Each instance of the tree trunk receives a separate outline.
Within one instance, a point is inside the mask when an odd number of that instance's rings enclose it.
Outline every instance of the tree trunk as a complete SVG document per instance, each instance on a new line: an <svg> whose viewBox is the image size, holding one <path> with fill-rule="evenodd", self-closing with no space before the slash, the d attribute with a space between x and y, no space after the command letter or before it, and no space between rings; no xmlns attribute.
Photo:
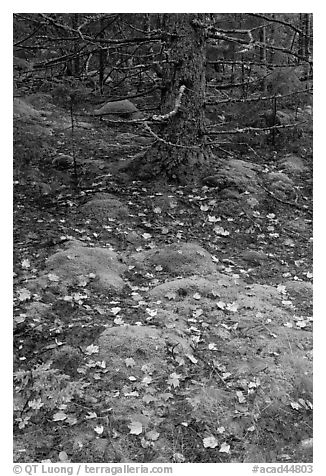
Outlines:
<svg viewBox="0 0 326 476"><path fill-rule="evenodd" d="M260 43L261 41L262 45L260 48L260 60L264 65L264 75L267 75L268 71L267 64L267 60L266 39L266 26L262 26L260 32ZM265 95L266 93L267 95L267 86L266 79L267 78L263 77L262 84L262 89Z"/></svg>
<svg viewBox="0 0 326 476"><path fill-rule="evenodd" d="M162 29L166 34L166 49L168 53L168 63L163 63L162 74L162 90L161 113L168 116L155 131L159 139L146 155L150 158L152 170L156 175L162 173L171 178L176 179L184 183L192 179L200 166L208 161L212 154L209 147L205 145L204 135L205 117L204 113L205 101L205 66L206 54L204 29L197 22L203 21L203 14L163 14ZM178 97L183 89L180 107L176 106ZM177 113L169 115L172 111Z"/></svg>
<svg viewBox="0 0 326 476"><path fill-rule="evenodd" d="M73 57L72 64L72 72L73 76L78 77L79 77L80 73L80 60L78 52L79 52L79 42L78 40L74 40L73 47L74 59ZM77 29L79 25L79 14L75 12L72 16L72 28Z"/></svg>

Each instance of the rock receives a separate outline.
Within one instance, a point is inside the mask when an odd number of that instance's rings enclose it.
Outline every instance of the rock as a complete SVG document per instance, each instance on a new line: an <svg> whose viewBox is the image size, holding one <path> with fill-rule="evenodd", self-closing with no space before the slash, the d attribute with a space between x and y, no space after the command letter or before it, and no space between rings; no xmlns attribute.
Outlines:
<svg viewBox="0 0 326 476"><path fill-rule="evenodd" d="M220 194L221 198L225 199L234 200L239 200L240 198L240 194L238 191L231 188L227 188L223 190L222 190Z"/></svg>
<svg viewBox="0 0 326 476"><path fill-rule="evenodd" d="M42 117L40 111L37 110L32 106L22 99L20 98L14 98L13 107L14 118L15 117L19 118L32 119L39 119Z"/></svg>
<svg viewBox="0 0 326 476"><path fill-rule="evenodd" d="M277 111L275 115L273 110L268 110L261 115L264 119L267 127L271 127L275 125L285 125L291 123L292 120L290 115L282 111Z"/></svg>
<svg viewBox="0 0 326 476"><path fill-rule="evenodd" d="M26 309L26 316L36 321L41 318L42 319L43 319L48 316L49 317L53 317L53 313L51 311L51 305L40 302L31 302L33 303L29 303Z"/></svg>
<svg viewBox="0 0 326 476"><path fill-rule="evenodd" d="M298 174L298 175L306 171L307 167L306 167L302 158L296 155L293 154L289 154L282 158L280 162L280 166L285 169L286 172L291 173L295 175Z"/></svg>
<svg viewBox="0 0 326 476"><path fill-rule="evenodd" d="M59 155L53 159L52 164L54 166L57 168L62 170L67 169L73 166L73 157L69 155L65 154L61 154Z"/></svg>
<svg viewBox="0 0 326 476"><path fill-rule="evenodd" d="M95 219L99 221L104 221L112 219L123 219L129 217L129 212L127 207L122 204L122 202L117 199L113 198L94 198L85 204L82 208L83 211L87 217Z"/></svg>
<svg viewBox="0 0 326 476"><path fill-rule="evenodd" d="M192 354L192 349L189 341L173 332L165 331L153 327L145 326L127 325L123 326L109 328L104 331L99 338L98 342L99 346L99 357L109 363L113 374L116 374L116 368L119 372L119 377L127 379L130 375L130 369L125 363L125 358L134 358L135 362L132 368L132 372L135 377L143 375L142 367L147 364L152 366L154 375L163 375L168 366L166 359L166 348L168 343L176 347L176 352L183 353Z"/></svg>
<svg viewBox="0 0 326 476"><path fill-rule="evenodd" d="M47 273L55 274L60 278L58 283L68 285L76 284L79 276L86 276L91 273L96 274L94 280L90 281L90 285L103 291L115 289L120 291L124 286L124 282L120 275L126 270L126 266L119 261L119 257L114 251L104 248L91 248L79 245L78 242L70 242L70 245L67 244L67 249L58 252L49 257L46 263L46 269ZM47 279L44 275L41 279Z"/></svg>
<svg viewBox="0 0 326 476"><path fill-rule="evenodd" d="M69 375L73 377L77 377L78 375L77 369L82 365L83 356L81 352L75 348L69 345L64 345L58 348L54 353L52 357L54 367L60 369L64 374Z"/></svg>
<svg viewBox="0 0 326 476"><path fill-rule="evenodd" d="M130 256L130 264L138 265L141 268L148 268L152 269L153 266L162 266L163 270L168 272L174 276L179 275L186 276L193 275L194 272L198 274L211 273L216 271L216 267L212 260L210 253L200 246L194 243L178 243L156 249L134 254Z"/></svg>
<svg viewBox="0 0 326 476"><path fill-rule="evenodd" d="M168 310L159 309L155 318L155 323L158 323L161 328L175 329L175 332L187 333L188 329L188 325L186 317ZM155 293L149 295L152 297L155 297Z"/></svg>
<svg viewBox="0 0 326 476"><path fill-rule="evenodd" d="M96 439L92 441L90 446L91 448L91 453L95 458L95 460L98 459L102 460L109 445L109 441L105 438L96 438Z"/></svg>
<svg viewBox="0 0 326 476"><path fill-rule="evenodd" d="M287 291L291 294L296 295L303 297L312 299L313 295L313 287L312 283L308 282L300 281L288 281L284 283L285 286Z"/></svg>
<svg viewBox="0 0 326 476"><path fill-rule="evenodd" d="M140 118L142 115L136 106L129 100L125 99L126 100L107 102L109 103L104 104L101 108L94 111L94 115L102 117L104 116L113 115L120 116L121 118L136 119Z"/></svg>
<svg viewBox="0 0 326 476"><path fill-rule="evenodd" d="M134 231L130 231L132 232L127 232L126 237L126 241L136 246L140 246L142 242L142 241L141 237Z"/></svg>
<svg viewBox="0 0 326 476"><path fill-rule="evenodd" d="M77 122L76 125L77 128L87 129L90 130L94 128L93 124L87 122L83 122L84 121L80 122Z"/></svg>
<svg viewBox="0 0 326 476"><path fill-rule="evenodd" d="M202 180L205 185L215 187L221 190L228 189L232 189L232 193L235 192L242 193L246 191L254 193L261 193L258 182L257 171L262 171L261 167L256 164L237 159L232 159L222 164L220 168L216 174L206 177ZM235 199L235 196L231 197Z"/></svg>
<svg viewBox="0 0 326 476"><path fill-rule="evenodd" d="M272 182L282 182L287 185L293 187L294 184L291 178L286 174L282 172L270 172L272 173L268 173L266 177L267 179L268 180Z"/></svg>
<svg viewBox="0 0 326 476"><path fill-rule="evenodd" d="M188 295L192 295L198 291L202 296L206 296L214 292L219 293L221 286L219 283L219 278L223 278L223 274L217 273L214 276L215 280L210 280L203 277L194 275L186 278L171 280L157 286L150 290L149 295L153 298L158 299L169 300L168 293L174 293L176 296L174 300L183 300Z"/></svg>
<svg viewBox="0 0 326 476"><path fill-rule="evenodd" d="M31 71L33 68L33 64L22 58L16 57L14 57L13 60L13 67L18 71Z"/></svg>
<svg viewBox="0 0 326 476"><path fill-rule="evenodd" d="M295 192L295 186L293 180L286 174L282 172L271 172L266 175L266 181L270 183L268 183L268 187L279 196L284 196L284 199L292 199L292 197Z"/></svg>
<svg viewBox="0 0 326 476"><path fill-rule="evenodd" d="M241 256L241 258L249 264L254 266L258 266L262 264L268 259L267 255L261 251L252 250L248 250L244 252L243 252Z"/></svg>
<svg viewBox="0 0 326 476"><path fill-rule="evenodd" d="M300 446L304 449L312 449L313 447L313 438L310 438L306 439L300 441Z"/></svg>
<svg viewBox="0 0 326 476"><path fill-rule="evenodd" d="M298 232L299 233L303 233L307 231L308 231L312 224L310 220L310 222L300 217L299 218L295 218L287 222L287 227L294 231Z"/></svg>

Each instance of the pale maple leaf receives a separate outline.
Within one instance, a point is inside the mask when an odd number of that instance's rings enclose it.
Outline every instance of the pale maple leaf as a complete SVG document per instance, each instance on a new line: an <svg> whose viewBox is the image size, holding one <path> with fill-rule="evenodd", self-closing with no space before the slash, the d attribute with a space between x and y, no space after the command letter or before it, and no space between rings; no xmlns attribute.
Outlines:
<svg viewBox="0 0 326 476"><path fill-rule="evenodd" d="M58 412L54 414L52 418L53 421L63 421L67 418L67 414L63 412Z"/></svg>
<svg viewBox="0 0 326 476"><path fill-rule="evenodd" d="M220 446L219 452L224 453L229 453L230 451L230 445L228 445L225 441L223 444L222 442L221 448Z"/></svg>
<svg viewBox="0 0 326 476"><path fill-rule="evenodd" d="M210 436L203 439L203 446L206 448L214 448L218 445L218 441L217 440L214 436Z"/></svg>
<svg viewBox="0 0 326 476"><path fill-rule="evenodd" d="M133 420L135 421L131 421L131 422L128 426L128 427L130 430L130 434L138 435L142 433L143 430L142 423L138 421Z"/></svg>

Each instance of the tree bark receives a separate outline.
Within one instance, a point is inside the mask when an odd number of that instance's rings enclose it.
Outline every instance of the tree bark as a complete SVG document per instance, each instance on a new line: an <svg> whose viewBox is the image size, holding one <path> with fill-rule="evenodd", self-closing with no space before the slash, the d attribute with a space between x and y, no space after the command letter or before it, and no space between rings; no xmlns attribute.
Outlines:
<svg viewBox="0 0 326 476"><path fill-rule="evenodd" d="M160 138L147 154L151 161L154 173L163 173L170 178L177 179L182 182L186 182L194 177L198 171L198 167L208 161L212 154L210 149L205 144L204 130L205 126L205 63L206 59L205 30L195 22L204 21L203 14L163 14L162 28L166 34L166 48L169 62L163 64L162 73L162 87L161 114L169 117L163 120L155 134ZM169 115L172 111L176 110L176 105L180 96L180 88L184 91L181 97L181 103L175 114Z"/></svg>

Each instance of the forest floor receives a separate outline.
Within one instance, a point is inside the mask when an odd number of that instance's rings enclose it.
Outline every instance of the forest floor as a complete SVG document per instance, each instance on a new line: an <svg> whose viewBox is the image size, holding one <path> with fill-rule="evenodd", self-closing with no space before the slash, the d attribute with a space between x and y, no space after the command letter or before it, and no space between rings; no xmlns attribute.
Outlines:
<svg viewBox="0 0 326 476"><path fill-rule="evenodd" d="M233 174L233 187L178 186L157 181L148 182L134 181L120 167L151 142L135 127L108 124L84 117L75 128L75 151L78 163L79 189L73 191L73 169L60 167L71 152L70 114L54 105L47 94L37 94L16 101L14 132L14 462L132 462L137 463L312 462L312 158L279 157L271 162L259 154L234 159L224 175ZM245 189L242 172L246 170L247 161L250 192ZM238 179L244 188L233 188Z"/></svg>

